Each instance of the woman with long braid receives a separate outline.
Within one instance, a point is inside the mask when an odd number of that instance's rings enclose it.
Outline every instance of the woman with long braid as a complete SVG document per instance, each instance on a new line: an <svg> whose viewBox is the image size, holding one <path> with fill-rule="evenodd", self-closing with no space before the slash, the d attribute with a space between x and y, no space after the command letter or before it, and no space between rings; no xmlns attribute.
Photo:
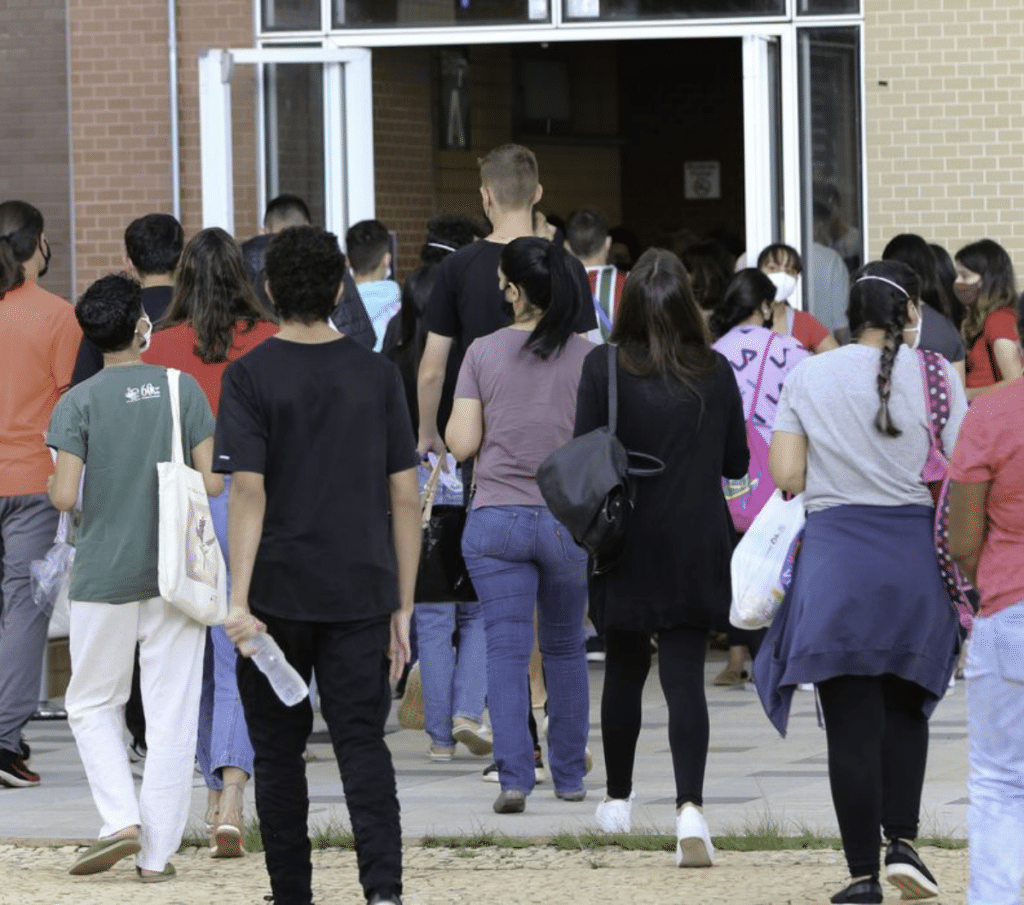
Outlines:
<svg viewBox="0 0 1024 905"><path fill-rule="evenodd" d="M854 275L847 314L854 342L829 354L806 359L786 378L775 422L768 466L779 489L804 494L807 522L790 589L754 663L757 687L772 723L784 734L794 687L810 681L816 685L826 729L832 795L852 882L830 899L834 903L881 903L879 830L886 836L885 877L910 899L937 895L938 886L914 849L928 746L928 720L952 673L958 647L956 621L939 570L933 536L934 508L930 491L920 478L930 450L929 417L922 358L911 349L921 322L917 274L899 261L869 263ZM940 360L948 386L948 417L941 433L944 450L951 451L967 407L963 386L949 362Z"/></svg>

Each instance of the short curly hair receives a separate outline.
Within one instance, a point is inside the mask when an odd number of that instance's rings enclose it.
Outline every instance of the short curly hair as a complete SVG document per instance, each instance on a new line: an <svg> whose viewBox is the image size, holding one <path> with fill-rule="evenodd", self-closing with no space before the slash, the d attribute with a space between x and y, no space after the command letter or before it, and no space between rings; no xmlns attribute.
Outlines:
<svg viewBox="0 0 1024 905"><path fill-rule="evenodd" d="M86 289L75 308L76 316L85 337L92 342L103 352L117 352L129 348L135 335L137 322L144 313L140 283L125 273L107 274L97 280Z"/></svg>
<svg viewBox="0 0 1024 905"><path fill-rule="evenodd" d="M335 235L320 228L309 226L294 226L276 234L268 247L265 260L265 272L270 295L282 321L297 321L307 325L326 320L334 310L345 271L346 261Z"/></svg>

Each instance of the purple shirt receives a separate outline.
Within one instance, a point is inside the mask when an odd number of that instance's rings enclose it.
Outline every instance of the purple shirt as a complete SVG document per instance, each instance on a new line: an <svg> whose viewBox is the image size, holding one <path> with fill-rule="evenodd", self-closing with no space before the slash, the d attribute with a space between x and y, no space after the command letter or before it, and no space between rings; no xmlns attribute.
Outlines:
<svg viewBox="0 0 1024 905"><path fill-rule="evenodd" d="M750 417L754 392L766 348L770 339L771 346L764 370L753 423L766 442L770 443L783 383L786 377L798 363L808 357L809 353L793 337L776 334L766 328L757 326L736 326L713 344L713 348L724 356L732 367L743 401L745 419Z"/></svg>
<svg viewBox="0 0 1024 905"><path fill-rule="evenodd" d="M530 335L528 331L504 328L472 342L466 353L456 385L455 398L480 400L483 413L483 435L474 470L476 489L470 509L499 505L546 506L536 482L537 469L546 456L572 439L578 387L584 359L594 345L574 333L560 353L545 360L523 348Z"/></svg>

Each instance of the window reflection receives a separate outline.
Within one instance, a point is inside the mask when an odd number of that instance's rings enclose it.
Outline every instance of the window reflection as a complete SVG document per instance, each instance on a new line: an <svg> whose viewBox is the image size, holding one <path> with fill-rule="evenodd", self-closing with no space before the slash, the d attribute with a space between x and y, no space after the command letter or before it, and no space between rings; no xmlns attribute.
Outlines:
<svg viewBox="0 0 1024 905"><path fill-rule="evenodd" d="M394 26L411 27L422 26L472 24L512 24L549 21L549 0L334 0L334 27L344 28Z"/></svg>
<svg viewBox="0 0 1024 905"><path fill-rule="evenodd" d="M713 18L770 15L782 15L785 11L785 0L564 0L563 14L567 20L608 19L634 19Z"/></svg>
<svg viewBox="0 0 1024 905"><path fill-rule="evenodd" d="M267 31L319 30L321 25L320 12L320 0L262 0L262 30Z"/></svg>
<svg viewBox="0 0 1024 905"><path fill-rule="evenodd" d="M860 0L798 0L797 11L798 15L821 15L856 14L860 12Z"/></svg>

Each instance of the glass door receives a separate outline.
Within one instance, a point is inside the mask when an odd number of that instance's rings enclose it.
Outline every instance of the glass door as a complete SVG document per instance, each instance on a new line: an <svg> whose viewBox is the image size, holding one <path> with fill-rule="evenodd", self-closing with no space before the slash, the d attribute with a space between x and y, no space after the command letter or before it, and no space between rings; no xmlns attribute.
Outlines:
<svg viewBox="0 0 1024 905"><path fill-rule="evenodd" d="M743 38L744 190L746 245L748 266L753 266L760 251L769 244L779 241L783 230L783 174L781 148L781 74L779 38L751 34Z"/></svg>

